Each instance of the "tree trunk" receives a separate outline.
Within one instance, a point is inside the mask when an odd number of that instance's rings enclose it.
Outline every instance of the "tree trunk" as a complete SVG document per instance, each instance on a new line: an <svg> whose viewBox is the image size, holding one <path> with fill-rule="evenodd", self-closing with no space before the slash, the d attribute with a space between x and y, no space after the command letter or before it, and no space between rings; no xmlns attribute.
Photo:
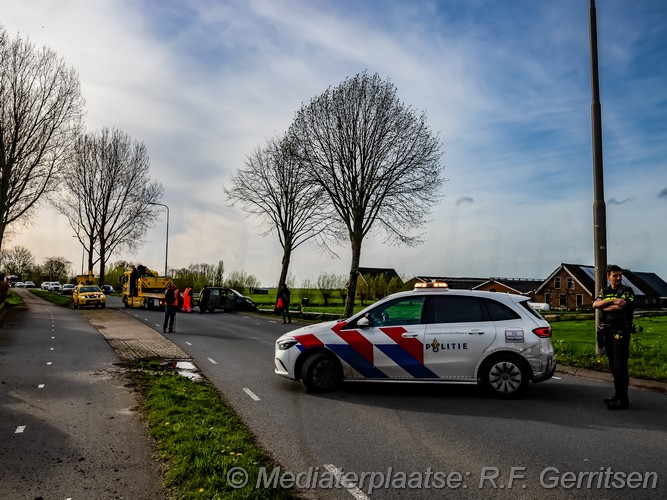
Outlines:
<svg viewBox="0 0 667 500"><path fill-rule="evenodd" d="M280 277L278 286L278 290L281 290L283 286L286 282L289 266L291 258L291 253L292 249L291 246L286 243L282 260L282 265Z"/></svg>
<svg viewBox="0 0 667 500"><path fill-rule="evenodd" d="M359 268L361 249L361 238L358 239L351 235L351 242L352 256L351 265L347 289L347 294L344 313L344 317L348 318L353 315L356 296L356 290L359 272Z"/></svg>
<svg viewBox="0 0 667 500"><path fill-rule="evenodd" d="M100 258L99 285L101 288L105 283L105 261L106 255L105 240L101 239L100 242Z"/></svg>

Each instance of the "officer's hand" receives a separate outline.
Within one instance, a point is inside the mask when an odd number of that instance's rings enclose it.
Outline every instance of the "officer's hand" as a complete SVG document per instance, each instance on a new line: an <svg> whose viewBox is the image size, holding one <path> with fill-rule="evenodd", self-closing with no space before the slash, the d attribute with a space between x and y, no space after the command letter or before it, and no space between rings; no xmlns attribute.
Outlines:
<svg viewBox="0 0 667 500"><path fill-rule="evenodd" d="M625 307L626 303L626 300L624 299L617 299L614 301L616 305L617 305L621 308Z"/></svg>

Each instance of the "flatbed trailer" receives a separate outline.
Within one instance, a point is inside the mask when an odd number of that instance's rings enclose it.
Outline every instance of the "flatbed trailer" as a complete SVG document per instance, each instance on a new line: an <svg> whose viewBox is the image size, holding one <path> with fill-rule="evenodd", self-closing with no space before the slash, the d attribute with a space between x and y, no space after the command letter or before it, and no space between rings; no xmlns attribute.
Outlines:
<svg viewBox="0 0 667 500"><path fill-rule="evenodd" d="M126 308L133 307L148 309L160 309L164 308L165 302L165 292L167 287L172 284L171 278L166 276L158 276L157 272L143 268L143 273L135 275L134 279L137 283L133 283L132 270L126 271L120 279L121 287L121 299Z"/></svg>

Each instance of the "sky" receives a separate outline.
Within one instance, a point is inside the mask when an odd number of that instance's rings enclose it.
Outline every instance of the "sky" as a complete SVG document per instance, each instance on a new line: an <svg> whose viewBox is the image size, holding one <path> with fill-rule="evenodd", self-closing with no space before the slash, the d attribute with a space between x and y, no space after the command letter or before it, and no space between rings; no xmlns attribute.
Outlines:
<svg viewBox="0 0 667 500"><path fill-rule="evenodd" d="M589 0L438 0L0 0L0 23L7 32L50 47L78 72L86 104L85 127L90 131L116 127L147 146L151 162L150 177L165 186L162 202L169 207L169 231L167 240L165 209L138 252L116 254L110 261L129 260L163 272L167 256L169 269L223 260L226 274L238 270L256 276L263 286L276 286L283 254L276 235L262 236L266 228L231 205L222 190L256 147L286 132L300 106L351 76L366 71L394 84L401 103L426 114L428 125L442 142L443 200L433 207L429 223L418 231L424 243L412 248L385 244L381 233L368 236L362 245L361 266L394 268L401 276L500 277L544 279L562 263L594 265L593 182L589 21ZM597 0L597 19L608 261L636 271L654 272L667 281L667 3L663 0ZM5 247L27 246L40 264L47 257L64 256L79 273L82 250L65 218L43 203L29 226L17 227ZM351 255L348 242L342 241L335 259L305 243L293 252L290 273L293 286L315 281L322 272L348 275Z"/></svg>

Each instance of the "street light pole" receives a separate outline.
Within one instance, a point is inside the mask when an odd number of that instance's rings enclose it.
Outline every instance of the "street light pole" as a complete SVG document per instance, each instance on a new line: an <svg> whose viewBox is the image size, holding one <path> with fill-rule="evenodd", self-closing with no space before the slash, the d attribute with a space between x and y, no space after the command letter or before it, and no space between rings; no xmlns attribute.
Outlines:
<svg viewBox="0 0 667 500"><path fill-rule="evenodd" d="M590 0L589 9L590 51L592 95L591 113L592 117L593 155L594 191L594 242L595 264L595 288L593 300L598 292L606 286L607 281L606 212L604 197L601 119L601 107L599 93L597 29L595 0ZM595 309L595 320L596 332L600 322L600 309ZM596 353L601 355L601 350L596 342Z"/></svg>
<svg viewBox="0 0 667 500"><path fill-rule="evenodd" d="M83 275L84 271L84 267L85 249L85 244L84 246L82 242L82 250L81 269L81 275ZM78 235L74 235L71 237L79 239Z"/></svg>
<svg viewBox="0 0 667 500"><path fill-rule="evenodd" d="M166 233L165 256L165 267L164 276L167 276L168 266L168 249L169 227L169 207L164 204L155 202L151 202L150 205L155 205L165 207L167 212L166 223Z"/></svg>

